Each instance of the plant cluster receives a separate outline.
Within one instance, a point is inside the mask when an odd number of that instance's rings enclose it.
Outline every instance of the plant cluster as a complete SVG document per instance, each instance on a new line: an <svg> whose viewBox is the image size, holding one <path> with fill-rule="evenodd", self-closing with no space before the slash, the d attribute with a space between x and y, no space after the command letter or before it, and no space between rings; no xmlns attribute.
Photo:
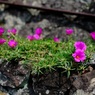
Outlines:
<svg viewBox="0 0 95 95"><path fill-rule="evenodd" d="M1 27L0 30L0 59L10 62L10 61L14 60L18 62L22 62L20 63L25 64L28 66L31 66L31 71L36 74L39 73L43 73L43 69L47 71L49 70L50 71L55 69L56 68L63 68L63 70L65 73L66 71L69 77L71 71L74 70L79 71L84 70L87 66L86 62L88 64L91 57L95 52L95 32L92 32L88 35L90 35L90 39L87 39L89 40L82 42L84 41L76 41L70 38L68 41L63 41L63 42L58 39L60 38L54 37L54 39L49 38L47 39L43 39L41 38L42 32L42 28L38 28L36 29L34 34L33 35L29 35L25 38L20 36L15 28L4 31L4 28ZM66 29L65 31L68 36L72 36L73 31L74 33L73 29Z"/></svg>

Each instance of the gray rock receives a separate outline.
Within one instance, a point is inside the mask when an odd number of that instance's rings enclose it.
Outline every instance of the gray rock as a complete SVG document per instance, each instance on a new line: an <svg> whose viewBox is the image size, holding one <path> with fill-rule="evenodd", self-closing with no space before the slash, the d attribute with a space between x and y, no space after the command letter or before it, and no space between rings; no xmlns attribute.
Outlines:
<svg viewBox="0 0 95 95"><path fill-rule="evenodd" d="M95 90L94 88L92 94L95 95Z"/></svg>
<svg viewBox="0 0 95 95"><path fill-rule="evenodd" d="M91 4L92 0L80 0L81 3L86 4L86 5Z"/></svg>
<svg viewBox="0 0 95 95"><path fill-rule="evenodd" d="M0 95L8 95L10 94L0 91Z"/></svg>
<svg viewBox="0 0 95 95"><path fill-rule="evenodd" d="M95 64L95 54L93 54L90 60L90 64Z"/></svg>
<svg viewBox="0 0 95 95"><path fill-rule="evenodd" d="M0 92L7 93L8 93L7 90L3 89L5 88L0 85ZM1 95L1 94L0 93L0 95Z"/></svg>
<svg viewBox="0 0 95 95"><path fill-rule="evenodd" d="M24 23L20 18L21 17L18 17L11 15L7 13L6 14L4 18L5 22L6 22L4 26L5 26L6 29L10 29L14 27L15 29L16 27L18 31L19 30L25 25L25 21ZM20 27L17 27L18 26Z"/></svg>
<svg viewBox="0 0 95 95"><path fill-rule="evenodd" d="M56 1L54 5L55 5L55 8L59 8L60 10L61 6L62 3L58 0L59 1Z"/></svg>
<svg viewBox="0 0 95 95"><path fill-rule="evenodd" d="M13 66L12 64L8 63L4 64L1 64L0 69L0 85L9 87L14 88L18 87L22 87L26 84L24 83L27 83L30 73L30 71L26 68L23 66L18 64L18 65Z"/></svg>
<svg viewBox="0 0 95 95"><path fill-rule="evenodd" d="M35 16L39 15L40 11L35 9L28 9L30 13L34 16Z"/></svg>
<svg viewBox="0 0 95 95"><path fill-rule="evenodd" d="M0 4L0 11L4 11L5 9L5 4Z"/></svg>
<svg viewBox="0 0 95 95"><path fill-rule="evenodd" d="M47 4L48 0L41 0L42 5L43 4Z"/></svg>
<svg viewBox="0 0 95 95"><path fill-rule="evenodd" d="M12 95L30 95L29 92L29 88L28 90L27 84L23 87L25 88L20 89L15 93Z"/></svg>
<svg viewBox="0 0 95 95"><path fill-rule="evenodd" d="M43 29L50 26L50 24L48 20L47 19L43 19L42 21L38 23L39 27L42 27Z"/></svg>
<svg viewBox="0 0 95 95"><path fill-rule="evenodd" d="M87 89L87 91L92 92L90 91L94 91L95 87L95 78L92 78L89 85Z"/></svg>
<svg viewBox="0 0 95 95"><path fill-rule="evenodd" d="M92 93L86 92L81 89L79 89L72 95L94 95Z"/></svg>
<svg viewBox="0 0 95 95"><path fill-rule="evenodd" d="M52 5L57 1L55 0L48 0L48 3L46 3Z"/></svg>
<svg viewBox="0 0 95 95"><path fill-rule="evenodd" d="M41 1L40 0L38 1L34 1L32 4L32 6L36 6L41 7L42 5L41 6Z"/></svg>

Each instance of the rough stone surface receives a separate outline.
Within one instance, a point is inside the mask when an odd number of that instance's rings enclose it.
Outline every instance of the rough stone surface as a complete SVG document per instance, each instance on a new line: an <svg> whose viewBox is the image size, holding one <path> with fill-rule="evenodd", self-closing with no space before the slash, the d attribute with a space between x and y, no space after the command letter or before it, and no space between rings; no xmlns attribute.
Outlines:
<svg viewBox="0 0 95 95"><path fill-rule="evenodd" d="M72 95L94 95L92 93L86 92L81 89L79 89Z"/></svg>
<svg viewBox="0 0 95 95"><path fill-rule="evenodd" d="M6 93L0 91L0 95L8 95L10 94Z"/></svg>
<svg viewBox="0 0 95 95"><path fill-rule="evenodd" d="M29 88L28 90L27 83L24 87L24 88L21 89L21 88L15 93L12 95L30 95L29 92Z"/></svg>
<svg viewBox="0 0 95 95"><path fill-rule="evenodd" d="M27 81L29 77L30 73L28 69L26 68L23 67L25 66L15 64L13 61L12 63L8 63L0 65L0 85L4 86L8 86L12 88L21 87L19 86L23 87L23 86Z"/></svg>
<svg viewBox="0 0 95 95"><path fill-rule="evenodd" d="M9 2L14 3L12 2L16 3L20 3L27 4L35 6L37 6L41 7L41 6L49 8L63 9L66 10L78 12L82 12L84 10L88 10L90 5L91 5L91 3L95 1L91 0L68 0L70 1L66 0L56 0L58 1L54 0L19 0L18 2L15 0L9 0Z"/></svg>

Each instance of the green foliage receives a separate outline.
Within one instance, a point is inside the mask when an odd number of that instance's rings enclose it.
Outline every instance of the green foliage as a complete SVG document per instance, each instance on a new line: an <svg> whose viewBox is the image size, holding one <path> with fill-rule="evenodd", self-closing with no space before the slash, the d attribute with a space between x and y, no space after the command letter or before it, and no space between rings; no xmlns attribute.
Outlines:
<svg viewBox="0 0 95 95"><path fill-rule="evenodd" d="M88 38L87 45L86 56L86 61L83 63L78 63L74 62L74 60L72 56L72 53L75 51L74 44L75 41L74 40L70 40L66 42L62 42L58 43L53 41L53 39L45 39L30 41L27 39L19 36L15 37L13 36L18 43L18 44L14 49L9 47L6 42L5 44L4 42L4 44L0 46L0 59L4 59L5 60L10 61L14 59L14 60L18 60L22 62L22 64L26 64L30 66L31 66L32 73L43 73L42 70L45 69L46 71L49 70L54 70L56 66L58 68L63 68L66 73L67 71L68 76L70 75L70 71L75 70L82 70L86 68L86 66L81 64L85 64L87 61L88 63L91 56L95 51L95 45L94 41L93 41L89 39Z"/></svg>

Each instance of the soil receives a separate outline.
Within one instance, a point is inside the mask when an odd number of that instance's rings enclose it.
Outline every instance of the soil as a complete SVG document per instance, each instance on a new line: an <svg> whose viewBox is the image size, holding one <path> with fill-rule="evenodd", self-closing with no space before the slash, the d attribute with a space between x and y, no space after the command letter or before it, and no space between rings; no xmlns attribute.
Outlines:
<svg viewBox="0 0 95 95"><path fill-rule="evenodd" d="M35 95L38 94L36 95L41 95L39 94L44 95L68 95L65 93L70 93L68 91L70 90L71 86L71 84L70 79L67 78L65 72L64 74L59 70L57 71L49 72L39 76L40 75L36 76L32 76L31 79L33 80L33 84L30 86L32 86L35 93Z"/></svg>

